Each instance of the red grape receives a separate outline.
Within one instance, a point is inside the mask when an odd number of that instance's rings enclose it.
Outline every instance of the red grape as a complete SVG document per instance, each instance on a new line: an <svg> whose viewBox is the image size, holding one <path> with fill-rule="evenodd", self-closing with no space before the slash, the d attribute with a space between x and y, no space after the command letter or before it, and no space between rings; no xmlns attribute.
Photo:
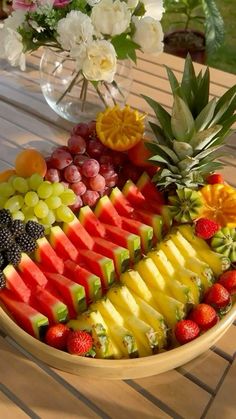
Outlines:
<svg viewBox="0 0 236 419"><path fill-rule="evenodd" d="M97 160L93 159L89 159L85 161L84 162L81 169L83 175L89 178L92 177L96 176L99 172L100 168L100 166Z"/></svg>
<svg viewBox="0 0 236 419"><path fill-rule="evenodd" d="M117 173L113 173L113 174L105 178L107 188L108 187L112 187L116 186L116 185L118 181L118 175Z"/></svg>
<svg viewBox="0 0 236 419"><path fill-rule="evenodd" d="M98 192L90 190L87 190L83 195L82 197L84 205L94 206L100 197Z"/></svg>
<svg viewBox="0 0 236 419"><path fill-rule="evenodd" d="M109 176L113 174L114 174L115 170L114 172L114 166L110 164L101 164L100 167L100 175L101 173L104 177Z"/></svg>
<svg viewBox="0 0 236 419"><path fill-rule="evenodd" d="M127 154L126 154L122 152L115 152L112 157L113 163L116 166L123 166L123 165L127 160Z"/></svg>
<svg viewBox="0 0 236 419"><path fill-rule="evenodd" d="M96 136L96 121L90 121L88 124L89 131L89 135L93 137Z"/></svg>
<svg viewBox="0 0 236 419"><path fill-rule="evenodd" d="M104 190L104 189L106 185L105 179L102 175L98 174L97 176L90 178L89 182L90 184L91 189L94 191L100 191Z"/></svg>
<svg viewBox="0 0 236 419"><path fill-rule="evenodd" d="M95 158L99 158L102 154L103 153L105 148L103 144L97 139L90 139L87 146L87 151L90 156L90 157Z"/></svg>
<svg viewBox="0 0 236 419"><path fill-rule="evenodd" d="M84 123L79 123L74 127L72 131L72 135L77 135L83 137L85 139L87 139L90 134L90 130L88 124Z"/></svg>
<svg viewBox="0 0 236 419"><path fill-rule="evenodd" d="M68 145L69 149L72 154L84 154L86 150L86 144L85 139L78 135L73 135L69 138L68 143Z"/></svg>
<svg viewBox="0 0 236 419"><path fill-rule="evenodd" d="M65 168L71 164L73 160L71 154L67 151L63 149L59 148L58 148L54 150L52 154L51 161L52 167L57 169L60 170L64 169Z"/></svg>
<svg viewBox="0 0 236 419"><path fill-rule="evenodd" d="M63 188L69 188L70 186L71 185L67 182L63 181L59 182L65 187Z"/></svg>
<svg viewBox="0 0 236 419"><path fill-rule="evenodd" d="M83 202L81 197L79 195L78 197L77 195L76 200L74 204L70 206L70 208L73 212L77 212L83 205Z"/></svg>
<svg viewBox="0 0 236 419"><path fill-rule="evenodd" d="M86 191L87 188L85 184L81 181L74 183L70 185L71 189L75 192L76 195L83 195Z"/></svg>
<svg viewBox="0 0 236 419"><path fill-rule="evenodd" d="M103 154L100 158L99 160L100 164L113 165L113 158L111 154Z"/></svg>
<svg viewBox="0 0 236 419"><path fill-rule="evenodd" d="M51 168L49 168L46 173L45 178L45 180L55 183L53 182L60 182L60 173L57 169Z"/></svg>
<svg viewBox="0 0 236 419"><path fill-rule="evenodd" d="M72 164L73 165L69 165L71 166L66 167L63 173L66 181L70 183L72 183L79 182L81 179L81 175L78 169L78 167Z"/></svg>
<svg viewBox="0 0 236 419"><path fill-rule="evenodd" d="M80 154L78 154L74 156L74 164L78 166L82 166L85 160L88 160L89 158L88 156Z"/></svg>

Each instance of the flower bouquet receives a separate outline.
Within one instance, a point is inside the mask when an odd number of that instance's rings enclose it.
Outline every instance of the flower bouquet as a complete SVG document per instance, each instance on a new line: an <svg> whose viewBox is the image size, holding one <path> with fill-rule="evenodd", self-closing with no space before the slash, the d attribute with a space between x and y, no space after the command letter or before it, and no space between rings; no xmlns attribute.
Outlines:
<svg viewBox="0 0 236 419"><path fill-rule="evenodd" d="M2 42L0 46L0 57L7 59L14 66L20 66L21 70L25 70L25 54L36 50L43 46L48 48L41 61L41 86L46 99L51 106L62 115L75 122L75 117L70 118L68 109L69 103L80 100L80 110L89 113L85 106L90 90L96 96L102 107L116 104L118 95L121 104L125 102L130 85L129 80L130 61L136 62L136 51L140 50L146 53L160 54L163 48L163 33L160 21L163 10L161 0L158 6L147 0L13 0L13 13L5 22L0 34ZM120 80L116 81L116 74L122 72ZM72 90L75 86L75 96L72 101ZM95 96L89 100L95 103ZM121 88L123 82L126 88ZM94 114L100 109L96 108ZM155 18L148 14L154 14Z"/></svg>

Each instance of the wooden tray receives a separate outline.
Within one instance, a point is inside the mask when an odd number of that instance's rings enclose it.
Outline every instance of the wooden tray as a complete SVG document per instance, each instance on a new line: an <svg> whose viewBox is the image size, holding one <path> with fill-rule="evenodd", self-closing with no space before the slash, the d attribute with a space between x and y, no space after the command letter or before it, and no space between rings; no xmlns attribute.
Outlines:
<svg viewBox="0 0 236 419"><path fill-rule="evenodd" d="M21 346L35 357L51 366L67 372L86 377L105 379L132 379L150 376L162 373L180 366L195 358L211 347L225 333L236 318L236 302L235 302L230 312L211 329L195 340L178 348L159 354L147 357L134 359L110 360L93 359L89 358L74 356L62 351L53 348L39 341L31 336L18 326L0 306L0 327Z"/></svg>

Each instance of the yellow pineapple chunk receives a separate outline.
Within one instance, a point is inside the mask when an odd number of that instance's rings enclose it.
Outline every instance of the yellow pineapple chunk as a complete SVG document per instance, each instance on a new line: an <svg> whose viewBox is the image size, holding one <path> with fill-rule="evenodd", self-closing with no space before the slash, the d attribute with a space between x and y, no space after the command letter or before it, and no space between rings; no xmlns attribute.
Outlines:
<svg viewBox="0 0 236 419"><path fill-rule="evenodd" d="M185 260L183 256L175 245L172 240L168 239L169 240L165 240L158 245L158 249L161 249L165 254L167 258L173 266L175 268L181 266L183 267L185 264Z"/></svg>
<svg viewBox="0 0 236 419"><path fill-rule="evenodd" d="M180 267L176 272L178 278L180 282L187 286L189 288L193 298L194 304L198 304L199 303L202 296L203 290L202 284L200 279L198 275L194 272L188 269Z"/></svg>
<svg viewBox="0 0 236 419"><path fill-rule="evenodd" d="M142 344L145 349L145 356L147 356L158 352L159 348L158 343L158 338L157 333L149 324L142 320L134 316L128 316L126 319L126 324L129 330L130 329L131 329L137 341L138 341Z"/></svg>
<svg viewBox="0 0 236 419"><path fill-rule="evenodd" d="M125 285L121 285L123 286L119 286L110 288L107 294L107 297L112 303L115 307L116 308L120 307L124 310L138 317L140 313L140 310L134 298L128 289Z"/></svg>
<svg viewBox="0 0 236 419"><path fill-rule="evenodd" d="M153 288L151 291L156 302L158 311L163 315L169 327L172 328L177 322L185 317L186 313L186 307L184 304L177 300L161 292L155 291Z"/></svg>
<svg viewBox="0 0 236 419"><path fill-rule="evenodd" d="M170 293L167 286L166 282L160 273L155 264L151 258L147 257L138 262L134 267L138 272L144 281L148 286L154 287L163 292Z"/></svg>
<svg viewBox="0 0 236 419"><path fill-rule="evenodd" d="M153 297L148 287L138 272L134 270L129 270L120 275L120 279L121 283L122 283L127 286L127 287L130 291L134 291L136 295L140 296L145 301L153 306L155 304L153 298Z"/></svg>

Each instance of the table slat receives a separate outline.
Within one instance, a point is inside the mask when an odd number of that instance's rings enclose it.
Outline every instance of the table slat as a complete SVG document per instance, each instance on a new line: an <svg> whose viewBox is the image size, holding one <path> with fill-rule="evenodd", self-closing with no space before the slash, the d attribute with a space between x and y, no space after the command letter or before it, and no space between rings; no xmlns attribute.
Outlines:
<svg viewBox="0 0 236 419"><path fill-rule="evenodd" d="M0 417L6 419L25 419L30 417L25 413L14 403L6 396L0 391Z"/></svg>

